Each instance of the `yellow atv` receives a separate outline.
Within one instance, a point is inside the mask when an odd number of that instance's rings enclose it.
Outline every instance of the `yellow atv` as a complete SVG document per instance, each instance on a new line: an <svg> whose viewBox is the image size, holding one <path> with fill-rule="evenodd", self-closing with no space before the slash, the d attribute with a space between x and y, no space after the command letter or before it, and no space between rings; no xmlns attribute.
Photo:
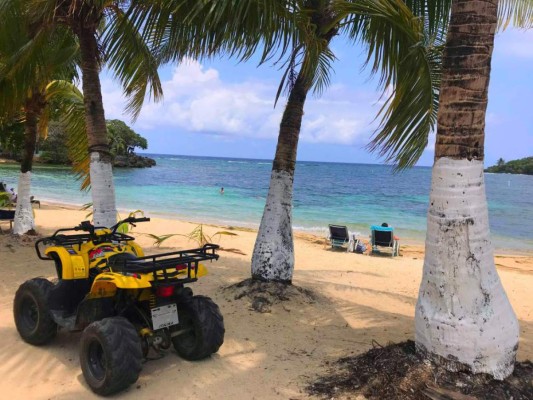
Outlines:
<svg viewBox="0 0 533 400"><path fill-rule="evenodd" d="M217 260L217 245L207 244L201 248L146 256L131 236L116 231L121 224L149 221L149 218L130 217L109 228L94 227L90 222L84 221L77 227L57 230L52 236L40 239L34 244L39 259L54 260L58 278L55 283L43 278L34 278L23 283L16 292L14 303L14 317L18 332L25 341L34 345L43 345L53 340L59 327L72 331L83 331L81 338L80 361L84 376L91 389L97 394L108 395L126 388L138 379L143 359L147 357L151 348L159 353L173 345L179 355L188 360L199 360L217 352L224 338L223 318L217 305L207 296L194 296L191 289L184 284L193 283L207 272L200 261ZM84 231L80 235L72 231Z"/></svg>

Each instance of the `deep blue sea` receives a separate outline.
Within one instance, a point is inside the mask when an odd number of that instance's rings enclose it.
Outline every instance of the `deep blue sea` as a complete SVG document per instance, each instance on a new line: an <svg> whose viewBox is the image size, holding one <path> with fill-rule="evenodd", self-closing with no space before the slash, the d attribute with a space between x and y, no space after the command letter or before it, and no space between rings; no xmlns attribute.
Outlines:
<svg viewBox="0 0 533 400"><path fill-rule="evenodd" d="M220 158L171 155L148 155L156 160L157 166L146 169L115 169L115 182L118 208L127 211L141 209L149 216L163 216L192 221L239 226L258 227L261 218L269 184L272 161L264 160ZM366 235L370 225L387 222L394 227L401 238L424 239L431 175L431 167L417 167L395 174L391 167L382 165L331 163L303 161L297 163L293 204L294 208L293 228L325 235L329 223L348 225L351 231ZM533 250L533 176L498 174L485 174L492 238L497 248ZM79 185L68 168L41 166L34 167L32 183L33 193L38 199L80 205L91 201L90 195L79 191ZM0 180L16 188L18 166L0 164ZM219 193L220 187L224 187L224 196Z"/></svg>

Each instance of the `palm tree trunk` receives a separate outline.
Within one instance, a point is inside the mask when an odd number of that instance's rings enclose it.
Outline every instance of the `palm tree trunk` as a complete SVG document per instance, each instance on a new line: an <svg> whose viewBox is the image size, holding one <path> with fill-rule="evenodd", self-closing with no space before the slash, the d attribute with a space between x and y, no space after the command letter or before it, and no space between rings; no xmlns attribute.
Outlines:
<svg viewBox="0 0 533 400"><path fill-rule="evenodd" d="M485 372L497 379L502 379L512 373L518 344L518 322L496 272L490 235L483 169L484 131L491 58L497 21L497 0L453 0L451 18L443 61L443 76L441 90L435 155L427 230L424 267L415 318L417 348L422 354L452 370L466 369L476 373Z"/></svg>
<svg viewBox="0 0 533 400"><path fill-rule="evenodd" d="M305 81L301 70L291 91L281 121L276 152L273 164L268 194L252 257L251 275L253 279L291 283L294 269L294 255L292 225L292 205L293 183L298 142L303 114L304 105L309 88Z"/></svg>
<svg viewBox="0 0 533 400"><path fill-rule="evenodd" d="M108 142L106 124L99 77L100 66L98 61L99 57L96 38L94 29L82 26L77 31L80 42L82 81L87 132L90 155L90 166L91 188L93 207L93 218L95 226L105 226L109 227L116 223L117 216L114 183L113 182L112 159Z"/></svg>
<svg viewBox="0 0 533 400"><path fill-rule="evenodd" d="M37 125L39 117L45 105L44 98L38 91L34 91L32 97L27 100L25 106L25 125L24 150L21 165L21 171L19 176L17 192L17 201L14 221L13 234L22 235L35 229L35 225L31 203L31 172L37 137Z"/></svg>

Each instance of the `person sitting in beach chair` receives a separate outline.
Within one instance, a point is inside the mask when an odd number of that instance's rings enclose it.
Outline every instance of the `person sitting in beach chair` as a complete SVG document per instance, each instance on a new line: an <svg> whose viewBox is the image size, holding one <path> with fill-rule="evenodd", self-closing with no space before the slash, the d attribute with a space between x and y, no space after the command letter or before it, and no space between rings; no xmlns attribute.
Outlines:
<svg viewBox="0 0 533 400"><path fill-rule="evenodd" d="M15 192L14 188L10 188L9 193L10 200L12 203L16 203L17 201L17 194Z"/></svg>
<svg viewBox="0 0 533 400"><path fill-rule="evenodd" d="M328 239L330 243L332 248L345 248L350 251L351 240L349 236L349 232L347 226L333 225L329 225L329 234Z"/></svg>
<svg viewBox="0 0 533 400"><path fill-rule="evenodd" d="M17 194L15 193L14 188L10 188L9 191L6 184L2 182L0 182L0 191L3 195L2 196L3 198L7 198L11 203L16 203L17 198Z"/></svg>
<svg viewBox="0 0 533 400"><path fill-rule="evenodd" d="M399 255L399 238L394 235L394 228L389 227L387 223L384 223L380 226L374 225L370 227L371 231L371 245L372 249L371 254L381 254L380 248L383 249L383 248L390 249L392 257Z"/></svg>

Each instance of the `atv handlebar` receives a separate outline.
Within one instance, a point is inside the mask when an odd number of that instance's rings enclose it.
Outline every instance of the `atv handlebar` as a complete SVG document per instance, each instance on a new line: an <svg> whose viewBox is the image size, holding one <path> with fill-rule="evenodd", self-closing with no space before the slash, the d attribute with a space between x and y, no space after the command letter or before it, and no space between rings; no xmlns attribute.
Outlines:
<svg viewBox="0 0 533 400"><path fill-rule="evenodd" d="M144 217L139 218L135 217L129 217L125 219L118 222L115 226L119 226L120 224L127 223L146 222L150 221L150 218Z"/></svg>
<svg viewBox="0 0 533 400"><path fill-rule="evenodd" d="M95 226L90 223L90 221L82 221L79 225L71 229L62 229L57 231L56 233L60 231L69 230L74 230L78 231L79 230L88 232L92 235L96 229L105 229L108 227L100 226ZM139 218L135 217L129 217L119 221L114 225L109 228L114 234L119 226L125 223L129 223L131 224L139 222L146 222L150 221L150 218L144 217Z"/></svg>
<svg viewBox="0 0 533 400"><path fill-rule="evenodd" d="M118 222L110 228L113 234L114 233L115 233L119 226L125 223L133 224L139 222L146 222L150 221L150 218L144 217L139 218L135 217L129 217L125 219Z"/></svg>
<svg viewBox="0 0 533 400"><path fill-rule="evenodd" d="M98 238L95 234L95 230L100 229L107 229L107 227L94 226L90 221L83 221L78 225L71 228L66 228L58 229L52 236L39 239L35 244L36 251L39 258L45 260L49 260L50 258L42 255L39 246L42 243L53 243L63 245L69 245L80 244L89 240L94 240ZM133 224L133 223L150 221L150 218L144 217L139 218L133 217L129 217L110 227L111 233L105 236L108 240L112 240L123 241L134 240L133 237L120 233L116 233L116 231L121 224L128 223ZM62 235L61 232L67 232L71 231L83 231L89 233L87 234ZM104 236L100 236L100 240L104 239Z"/></svg>

